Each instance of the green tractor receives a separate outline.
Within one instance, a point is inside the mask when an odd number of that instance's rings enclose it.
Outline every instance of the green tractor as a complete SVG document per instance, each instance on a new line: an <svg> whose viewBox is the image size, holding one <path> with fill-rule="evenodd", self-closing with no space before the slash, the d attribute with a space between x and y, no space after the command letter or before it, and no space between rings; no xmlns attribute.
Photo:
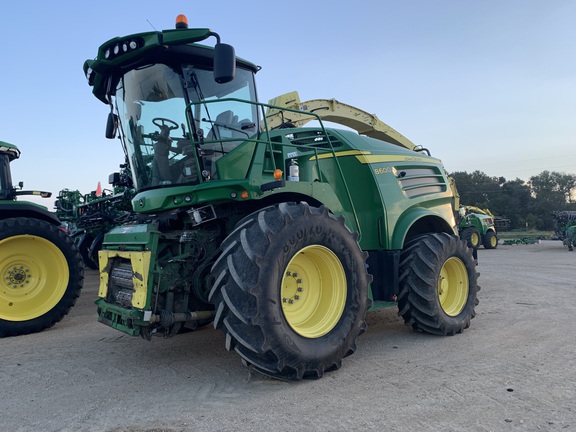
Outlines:
<svg viewBox="0 0 576 432"><path fill-rule="evenodd" d="M113 189L101 189L99 184L97 190L87 194L82 194L77 190L71 190L67 189L61 190L55 202L56 215L68 228L71 236L80 252L86 267L94 270L98 269L98 253L102 246L105 233L114 227L130 221L134 215L131 204L131 200L134 194L131 177L126 164L120 165L121 170L110 175L108 180Z"/></svg>
<svg viewBox="0 0 576 432"><path fill-rule="evenodd" d="M562 240L563 244L567 247L569 251L573 251L576 246L576 211L552 211L552 216L555 221L555 229L554 238Z"/></svg>
<svg viewBox="0 0 576 432"><path fill-rule="evenodd" d="M460 206L458 217L458 228L460 236L465 240L470 248L477 249L482 245L487 249L496 249L498 244L498 239L493 215L487 210L472 206Z"/></svg>
<svg viewBox="0 0 576 432"><path fill-rule="evenodd" d="M20 157L20 151L15 145L0 141L0 333L0 337L15 336L38 332L52 326L63 318L75 303L83 284L84 270L80 255L67 233L62 230L58 218L44 207L34 203L16 200L18 196L31 195L48 198L52 195L48 192L34 191L24 191L22 182L15 188L12 183L10 163Z"/></svg>
<svg viewBox="0 0 576 432"><path fill-rule="evenodd" d="M99 256L100 284L96 302L99 321L122 332L149 340L155 335L167 337L211 323L224 333L226 349L235 351L246 365L261 373L283 380L317 379L341 366L342 359L356 351L356 338L365 331L367 310L395 306L407 325L416 330L441 335L461 333L474 317L478 291L475 254L457 234L451 185L442 163L387 126L377 139L348 130L326 128L318 112L309 113L317 125L301 128L296 120L303 107L273 106L256 101L255 75L260 67L235 56L234 49L209 29L191 29L180 19L175 29L136 34L112 39L100 46L96 59L86 61L83 69L96 97L110 107L106 137L119 137L129 160L136 193L131 203L138 218L106 233ZM214 47L199 43L215 37Z"/></svg>

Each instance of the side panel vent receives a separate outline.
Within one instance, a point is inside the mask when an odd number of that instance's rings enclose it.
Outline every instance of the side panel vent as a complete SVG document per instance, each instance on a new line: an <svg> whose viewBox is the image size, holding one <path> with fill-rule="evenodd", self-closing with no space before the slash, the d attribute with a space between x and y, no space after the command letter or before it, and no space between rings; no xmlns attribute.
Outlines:
<svg viewBox="0 0 576 432"><path fill-rule="evenodd" d="M428 194L441 193L446 191L448 186L446 183L444 176L437 167L420 167L416 168L404 167L400 168L396 167L397 177L400 186L404 194L408 197L414 197Z"/></svg>

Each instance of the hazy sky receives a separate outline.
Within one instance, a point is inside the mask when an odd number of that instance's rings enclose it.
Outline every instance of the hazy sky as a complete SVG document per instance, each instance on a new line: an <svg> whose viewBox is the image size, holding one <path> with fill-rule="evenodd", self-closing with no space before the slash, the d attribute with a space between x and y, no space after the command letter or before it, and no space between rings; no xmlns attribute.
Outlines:
<svg viewBox="0 0 576 432"><path fill-rule="evenodd" d="M96 56L98 46L112 37L173 27L176 14L186 13L191 27L207 27L220 34L223 42L234 45L238 55L263 67L256 77L260 100L265 102L278 95L297 89L302 99L334 98L374 114L443 161L448 172L480 170L491 176L527 179L546 170L576 174L576 1L572 0L379 0L344 2L329 0L280 2L250 1L100 0L96 2L3 0L0 5L0 96L0 139L20 146L23 156L12 165L14 181L24 181L26 189L45 189L57 194L62 188L77 189L84 193L95 190L99 180L105 188L109 173L117 170L124 157L118 140L107 140L104 135L108 107L94 97L81 69L85 60Z"/></svg>

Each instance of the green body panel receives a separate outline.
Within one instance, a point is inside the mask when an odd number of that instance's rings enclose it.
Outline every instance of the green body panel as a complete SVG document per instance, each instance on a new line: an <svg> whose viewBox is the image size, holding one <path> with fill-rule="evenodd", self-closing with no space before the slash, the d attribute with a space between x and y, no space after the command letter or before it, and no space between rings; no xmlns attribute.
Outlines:
<svg viewBox="0 0 576 432"><path fill-rule="evenodd" d="M48 212L47 207L39 204L27 201L23 201L19 200L18 201L12 200L0 200L0 212L5 212L13 208L22 208L26 207L28 211Z"/></svg>
<svg viewBox="0 0 576 432"><path fill-rule="evenodd" d="M171 210L205 203L226 200L230 201L237 200L230 197L233 192L240 194L240 192L250 187L248 180L233 180L229 181L220 181L217 183L200 185L193 187L182 186L144 191L137 194L132 201L133 211L143 213Z"/></svg>
<svg viewBox="0 0 576 432"><path fill-rule="evenodd" d="M140 224L136 225L129 225L116 227L110 230L105 236L104 244L106 249L139 250L154 250L157 243L159 232L150 224Z"/></svg>
<svg viewBox="0 0 576 432"><path fill-rule="evenodd" d="M149 325L149 323L143 320L144 312L140 310L134 309L128 310L124 308L113 305L107 302L104 299L100 298L94 301L98 308L98 321L118 330L133 336L139 336L141 327Z"/></svg>
<svg viewBox="0 0 576 432"><path fill-rule="evenodd" d="M256 142L252 141L248 141L236 148L235 151L225 156L217 162L217 168L218 178L225 180L226 179L251 178L248 174L250 169L256 147Z"/></svg>
<svg viewBox="0 0 576 432"><path fill-rule="evenodd" d="M454 217L451 204L444 199L438 199L435 206L434 201L430 202L421 202L419 206L415 206L409 209L398 218L397 223L392 234L391 247L394 249L401 248L405 242L406 236L410 229L420 222L427 224L425 225L440 226L436 229L429 232L446 232L454 234Z"/></svg>
<svg viewBox="0 0 576 432"><path fill-rule="evenodd" d="M452 196L446 176L439 160L425 155L416 155L412 151L377 140L346 131L336 132L359 151L363 153L339 158L343 170L346 174L346 181L354 208L360 222L360 246L366 250L400 250L410 228L417 220L427 217L437 219L444 227L446 232L452 231L455 224L451 204Z"/></svg>

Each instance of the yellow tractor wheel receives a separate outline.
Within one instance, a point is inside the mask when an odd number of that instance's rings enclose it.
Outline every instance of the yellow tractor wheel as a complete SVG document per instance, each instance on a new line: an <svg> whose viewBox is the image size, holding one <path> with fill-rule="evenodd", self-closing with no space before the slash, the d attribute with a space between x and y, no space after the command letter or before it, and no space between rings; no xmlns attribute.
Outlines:
<svg viewBox="0 0 576 432"><path fill-rule="evenodd" d="M53 325L67 314L79 295L83 280L83 267L80 256L69 237L56 226L46 221L30 218L8 218L0 221L0 337L21 335L40 331Z"/></svg>
<svg viewBox="0 0 576 432"><path fill-rule="evenodd" d="M301 336L309 338L318 338L328 333L336 326L343 312L346 302L347 282L343 266L337 256L328 248L318 245L311 245L300 250L290 261L287 266L282 280L280 293L284 315L286 320L292 329Z"/></svg>

